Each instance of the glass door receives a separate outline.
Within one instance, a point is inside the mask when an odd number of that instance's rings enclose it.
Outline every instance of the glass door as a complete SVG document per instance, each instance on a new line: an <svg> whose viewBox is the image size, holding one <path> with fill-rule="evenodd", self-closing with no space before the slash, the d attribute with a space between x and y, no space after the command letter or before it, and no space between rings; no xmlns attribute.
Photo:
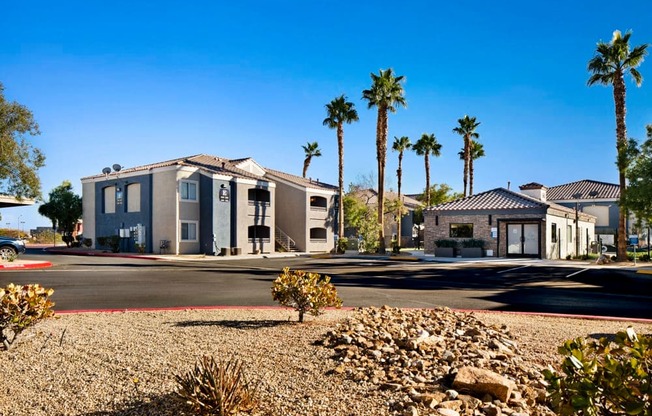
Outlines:
<svg viewBox="0 0 652 416"><path fill-rule="evenodd" d="M507 224L507 255L524 256L539 256L539 224L522 224Z"/></svg>

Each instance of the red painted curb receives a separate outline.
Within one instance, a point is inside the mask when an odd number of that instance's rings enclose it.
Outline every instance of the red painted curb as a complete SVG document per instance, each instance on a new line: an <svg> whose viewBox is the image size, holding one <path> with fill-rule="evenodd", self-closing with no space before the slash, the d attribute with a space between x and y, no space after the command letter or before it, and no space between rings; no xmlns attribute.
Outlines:
<svg viewBox="0 0 652 416"><path fill-rule="evenodd" d="M42 261L41 262L29 263L2 264L0 264L0 269L7 269L11 270L16 269L28 269L45 268L52 267L52 262Z"/></svg>

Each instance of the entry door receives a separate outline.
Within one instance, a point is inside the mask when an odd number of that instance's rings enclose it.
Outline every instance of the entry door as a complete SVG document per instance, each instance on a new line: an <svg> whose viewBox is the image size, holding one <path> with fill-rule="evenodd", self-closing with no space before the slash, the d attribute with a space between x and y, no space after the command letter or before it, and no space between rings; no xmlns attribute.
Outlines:
<svg viewBox="0 0 652 416"><path fill-rule="evenodd" d="M538 224L507 224L507 235L508 255L539 256L539 228Z"/></svg>

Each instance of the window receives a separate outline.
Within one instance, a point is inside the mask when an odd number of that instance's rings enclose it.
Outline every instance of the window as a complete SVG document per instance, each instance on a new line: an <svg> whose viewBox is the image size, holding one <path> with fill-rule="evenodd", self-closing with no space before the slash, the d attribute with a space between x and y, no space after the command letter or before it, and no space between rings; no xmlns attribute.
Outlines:
<svg viewBox="0 0 652 416"><path fill-rule="evenodd" d="M325 197L317 196L311 196L310 199L310 208L313 210L324 210L324 212L327 208L327 200Z"/></svg>
<svg viewBox="0 0 652 416"><path fill-rule="evenodd" d="M567 239L568 243L572 243L573 242L573 238L572 225L568 225L567 228Z"/></svg>
<svg viewBox="0 0 652 416"><path fill-rule="evenodd" d="M324 228L311 228L310 231L310 240L321 240L326 241L327 237L327 230Z"/></svg>
<svg viewBox="0 0 652 416"><path fill-rule="evenodd" d="M270 193L268 190L262 189L253 188L248 190L248 201L249 205L257 205L255 204L270 206Z"/></svg>
<svg viewBox="0 0 652 416"><path fill-rule="evenodd" d="M551 226L551 241L552 243L556 243L557 241L557 227L555 223L552 223Z"/></svg>
<svg viewBox="0 0 652 416"><path fill-rule="evenodd" d="M260 225L254 226L248 226L248 236L249 240L258 240L269 241L270 237L270 228L266 226Z"/></svg>
<svg viewBox="0 0 652 416"><path fill-rule="evenodd" d="M135 183L127 185L127 212L140 212L140 205L141 201L140 194L140 183Z"/></svg>
<svg viewBox="0 0 652 416"><path fill-rule="evenodd" d="M180 194L182 200L191 201L197 201L197 182L193 181L180 181Z"/></svg>
<svg viewBox="0 0 652 416"><path fill-rule="evenodd" d="M103 213L115 213L115 195L116 189L115 191L115 186L112 186L103 188Z"/></svg>
<svg viewBox="0 0 652 416"><path fill-rule="evenodd" d="M197 222L181 222L181 241L197 241Z"/></svg>
<svg viewBox="0 0 652 416"><path fill-rule="evenodd" d="M473 223L454 223L450 225L450 238L473 238Z"/></svg>

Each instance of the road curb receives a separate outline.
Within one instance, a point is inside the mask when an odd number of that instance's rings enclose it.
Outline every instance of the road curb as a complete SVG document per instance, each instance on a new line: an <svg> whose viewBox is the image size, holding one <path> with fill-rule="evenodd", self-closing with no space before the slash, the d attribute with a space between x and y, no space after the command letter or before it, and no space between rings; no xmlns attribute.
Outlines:
<svg viewBox="0 0 652 416"><path fill-rule="evenodd" d="M4 269L8 270L25 269L30 269L47 268L52 267L52 263L45 261L40 261L36 262L25 263L21 262L5 263L0 264L0 270Z"/></svg>

